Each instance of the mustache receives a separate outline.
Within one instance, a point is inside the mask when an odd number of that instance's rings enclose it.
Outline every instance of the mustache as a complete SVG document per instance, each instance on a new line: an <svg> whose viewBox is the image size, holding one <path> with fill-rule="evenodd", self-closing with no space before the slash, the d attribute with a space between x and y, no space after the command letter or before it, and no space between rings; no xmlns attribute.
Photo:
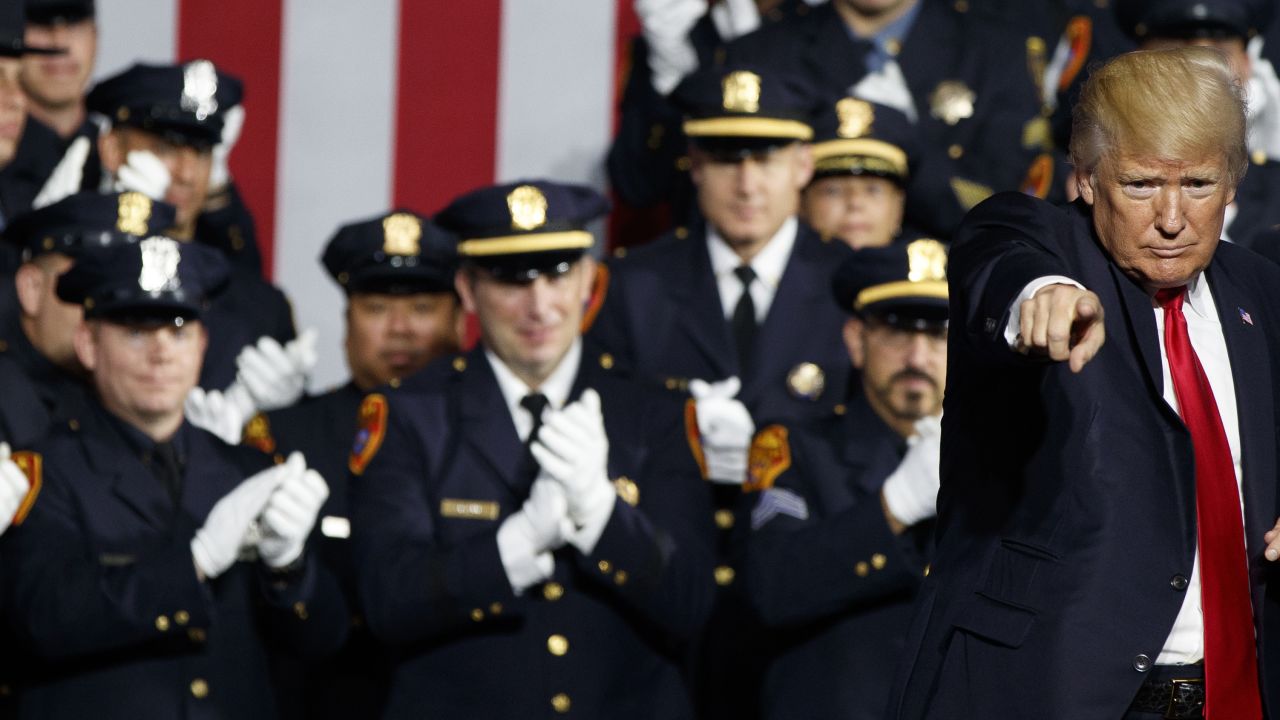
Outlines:
<svg viewBox="0 0 1280 720"><path fill-rule="evenodd" d="M934 378L926 373L918 370L908 368L898 372L891 377L890 382L895 383L901 380L920 380L927 381L936 388L938 384Z"/></svg>

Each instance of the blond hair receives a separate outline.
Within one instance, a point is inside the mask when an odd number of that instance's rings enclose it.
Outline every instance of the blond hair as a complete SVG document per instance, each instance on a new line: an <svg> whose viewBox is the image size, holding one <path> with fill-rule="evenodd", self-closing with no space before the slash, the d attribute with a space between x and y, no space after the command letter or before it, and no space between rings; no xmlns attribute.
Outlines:
<svg viewBox="0 0 1280 720"><path fill-rule="evenodd" d="M1138 51L1118 56L1092 72L1074 109L1070 153L1075 168L1091 174L1102 159L1112 153L1152 157L1190 159L1219 153L1226 163L1229 184L1233 187L1243 178L1248 165L1245 97L1226 57L1220 50L1207 47L1182 47L1169 49Z"/></svg>

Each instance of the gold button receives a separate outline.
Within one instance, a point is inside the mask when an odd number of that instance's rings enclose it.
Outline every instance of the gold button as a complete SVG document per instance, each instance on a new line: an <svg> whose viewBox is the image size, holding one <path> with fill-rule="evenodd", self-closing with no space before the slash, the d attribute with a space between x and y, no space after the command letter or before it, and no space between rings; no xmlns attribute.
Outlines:
<svg viewBox="0 0 1280 720"><path fill-rule="evenodd" d="M190 684L190 689L191 693L195 698L200 699L206 698L209 692L209 687L207 681L201 678L195 678Z"/></svg>
<svg viewBox="0 0 1280 720"><path fill-rule="evenodd" d="M305 602L299 601L294 603L292 608L294 613L300 620L304 620L308 619L309 615Z"/></svg>
<svg viewBox="0 0 1280 720"><path fill-rule="evenodd" d="M80 428L80 424L77 419L72 418L68 422L68 427L73 431L78 431Z"/></svg>
<svg viewBox="0 0 1280 720"><path fill-rule="evenodd" d="M667 378L665 381L665 387L669 390L673 390L677 389L678 385L678 381L674 378Z"/></svg>
<svg viewBox="0 0 1280 720"><path fill-rule="evenodd" d="M612 566L610 562L606 560L601 560L598 564L599 571L606 574L611 571Z"/></svg>
<svg viewBox="0 0 1280 720"><path fill-rule="evenodd" d="M197 628L190 628L188 631L188 637L192 642L199 643L204 643L207 639L206 633L203 629Z"/></svg>
<svg viewBox="0 0 1280 720"><path fill-rule="evenodd" d="M684 239L688 237L689 233L688 228L681 226L675 229L674 232L675 237L679 239Z"/></svg>
<svg viewBox="0 0 1280 720"><path fill-rule="evenodd" d="M569 712L571 705L571 701L568 695L564 693L559 693L552 697L551 702L554 710L558 713L563 714Z"/></svg>
<svg viewBox="0 0 1280 720"><path fill-rule="evenodd" d="M548 601L556 601L563 597L564 592L564 588L561 584L554 582L548 582L543 587L543 597Z"/></svg>
<svg viewBox="0 0 1280 720"><path fill-rule="evenodd" d="M871 555L871 565L876 570L881 570L886 566L887 560L886 556L879 553Z"/></svg>
<svg viewBox="0 0 1280 720"><path fill-rule="evenodd" d="M346 272L340 272L337 276L338 282L342 285L346 285L349 280L349 274Z"/></svg>
<svg viewBox="0 0 1280 720"><path fill-rule="evenodd" d="M957 12L964 13L969 10L969 3L965 0L958 0L954 3L954 7Z"/></svg>
<svg viewBox="0 0 1280 720"><path fill-rule="evenodd" d="M465 370L467 366L467 360L463 357L459 356L454 358L452 362L452 366L455 371L461 372Z"/></svg>
<svg viewBox="0 0 1280 720"><path fill-rule="evenodd" d="M847 411L846 405L842 404L838 404L834 406L833 411L836 415L843 416Z"/></svg>
<svg viewBox="0 0 1280 720"><path fill-rule="evenodd" d="M179 610L174 614L173 618L176 623L181 626L187 625L190 619L189 613L183 610Z"/></svg>
<svg viewBox="0 0 1280 720"><path fill-rule="evenodd" d="M391 378L388 383L391 388L395 389L401 387L401 380L398 378Z"/></svg>
<svg viewBox="0 0 1280 720"><path fill-rule="evenodd" d="M484 614L482 610L478 608L471 610L470 616L473 621L478 622L482 621L484 617Z"/></svg>
<svg viewBox="0 0 1280 720"><path fill-rule="evenodd" d="M491 615L498 615L502 613L503 608L502 604L498 602L495 602L490 605L489 610Z"/></svg>
<svg viewBox="0 0 1280 720"><path fill-rule="evenodd" d="M619 247L614 249L612 255L616 258L620 259L626 257L627 253L627 248L623 247Z"/></svg>
<svg viewBox="0 0 1280 720"><path fill-rule="evenodd" d="M613 368L614 364L614 359L612 355L608 353L603 353L600 357L599 361L602 368L607 370Z"/></svg>
<svg viewBox="0 0 1280 720"><path fill-rule="evenodd" d="M901 44L899 40L892 38L885 41L885 50L892 56L898 56L901 50Z"/></svg>
<svg viewBox="0 0 1280 720"><path fill-rule="evenodd" d="M624 502L634 507L638 505L639 499L639 489L635 482L625 476L621 476L613 481L616 493Z"/></svg>
<svg viewBox="0 0 1280 720"><path fill-rule="evenodd" d="M688 172L691 168L691 162L690 158L686 156L683 156L676 160L676 169L682 172Z"/></svg>
<svg viewBox="0 0 1280 720"><path fill-rule="evenodd" d="M870 571L868 563L864 561L859 561L855 566L855 574L861 577L866 577Z"/></svg>
<svg viewBox="0 0 1280 720"><path fill-rule="evenodd" d="M734 515L731 510L723 509L715 511L714 516L715 523L717 527L724 530L728 530L732 528L734 524Z"/></svg>
<svg viewBox="0 0 1280 720"><path fill-rule="evenodd" d="M165 632L169 630L170 626L170 621L168 617L164 615L160 615L155 620L155 626L158 631Z"/></svg>
<svg viewBox="0 0 1280 720"><path fill-rule="evenodd" d="M714 578L717 585L724 586L729 586L734 580L736 572L731 566L721 566L715 567L714 574Z"/></svg>
<svg viewBox="0 0 1280 720"><path fill-rule="evenodd" d="M928 577L930 573L931 569L931 564L927 564L924 569L923 574L926 577Z"/></svg>
<svg viewBox="0 0 1280 720"><path fill-rule="evenodd" d="M963 147L957 144L953 144L948 147L947 153L950 158L958 160L963 156L964 152Z"/></svg>
<svg viewBox="0 0 1280 720"><path fill-rule="evenodd" d="M552 634L547 641L547 647L549 652L553 655L558 657L563 656L568 652L569 646L569 642L565 636L558 634Z"/></svg>
<svg viewBox="0 0 1280 720"><path fill-rule="evenodd" d="M1255 165L1264 165L1267 158L1266 152L1260 149L1254 151L1251 158Z"/></svg>
<svg viewBox="0 0 1280 720"><path fill-rule="evenodd" d="M624 570L618 570L614 576L614 580L615 584L620 586L625 584L628 579L628 573Z"/></svg>

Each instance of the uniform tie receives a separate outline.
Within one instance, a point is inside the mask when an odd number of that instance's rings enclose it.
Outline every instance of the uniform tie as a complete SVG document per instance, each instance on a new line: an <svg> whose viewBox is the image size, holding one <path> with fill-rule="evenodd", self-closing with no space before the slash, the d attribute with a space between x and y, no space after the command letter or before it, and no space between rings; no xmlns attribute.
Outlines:
<svg viewBox="0 0 1280 720"><path fill-rule="evenodd" d="M525 440L526 447L532 444L536 439L543 421L543 412L549 403L548 397L541 393L530 393L521 398L520 405L528 411L532 417L532 428Z"/></svg>
<svg viewBox="0 0 1280 720"><path fill-rule="evenodd" d="M180 499L181 489L182 465L173 442L169 441L155 444L149 458L148 465L153 475L161 481L175 503Z"/></svg>
<svg viewBox="0 0 1280 720"><path fill-rule="evenodd" d="M1205 716L1206 720L1254 720L1262 717L1254 627L1240 499L1228 441L1211 387L1192 346L1182 308L1186 287L1159 290L1155 298L1164 311L1164 344L1180 413L1191 435L1194 448L1198 538L1204 632L1206 693Z"/></svg>
<svg viewBox="0 0 1280 720"><path fill-rule="evenodd" d="M752 282L756 279L757 275L750 265L740 265L733 270L743 286L743 291L734 310L731 323L739 364L740 373L744 376L748 376L757 326L755 306L750 290Z"/></svg>

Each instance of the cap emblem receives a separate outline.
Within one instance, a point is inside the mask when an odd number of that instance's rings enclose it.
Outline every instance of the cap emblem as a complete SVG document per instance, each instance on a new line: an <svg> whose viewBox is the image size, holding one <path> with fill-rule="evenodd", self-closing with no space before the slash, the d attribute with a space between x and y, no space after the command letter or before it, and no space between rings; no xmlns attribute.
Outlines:
<svg viewBox="0 0 1280 720"><path fill-rule="evenodd" d="M144 237L148 232L148 224L152 211L152 200L142 193L130 191L120 194L118 201L118 217L116 227L121 232Z"/></svg>
<svg viewBox="0 0 1280 720"><path fill-rule="evenodd" d="M856 98L847 97L837 101L836 110L839 121L838 136L845 138L857 138L867 134L874 120L874 111L870 103Z"/></svg>
<svg viewBox="0 0 1280 720"><path fill-rule="evenodd" d="M421 221L416 217L407 213L395 213L385 218L382 222L384 233L384 240L383 251L389 255L420 255Z"/></svg>
<svg viewBox="0 0 1280 720"><path fill-rule="evenodd" d="M218 82L216 70L212 62L205 60L195 60L184 67L184 82L180 106L182 110L194 113L199 121L203 121L218 110L218 104L215 98Z"/></svg>
<svg viewBox="0 0 1280 720"><path fill-rule="evenodd" d="M753 114L758 112L761 92L761 79L759 75L748 71L734 71L725 76L722 82L723 96L723 107L726 111Z"/></svg>
<svg viewBox="0 0 1280 720"><path fill-rule="evenodd" d="M537 187L530 185L522 185L511 191L507 197L507 203L511 216L512 225L514 229L527 231L536 229L546 223L547 201L544 195Z"/></svg>
<svg viewBox="0 0 1280 720"><path fill-rule="evenodd" d="M180 286L177 272L181 257L177 241L165 237L155 236L142 241L140 245L142 266L138 282L141 289L150 293L179 290Z"/></svg>
<svg viewBox="0 0 1280 720"><path fill-rule="evenodd" d="M945 246L939 241L932 239L921 239L909 243L906 248L908 257L909 271L908 278L909 282L946 281L946 268L947 258Z"/></svg>

